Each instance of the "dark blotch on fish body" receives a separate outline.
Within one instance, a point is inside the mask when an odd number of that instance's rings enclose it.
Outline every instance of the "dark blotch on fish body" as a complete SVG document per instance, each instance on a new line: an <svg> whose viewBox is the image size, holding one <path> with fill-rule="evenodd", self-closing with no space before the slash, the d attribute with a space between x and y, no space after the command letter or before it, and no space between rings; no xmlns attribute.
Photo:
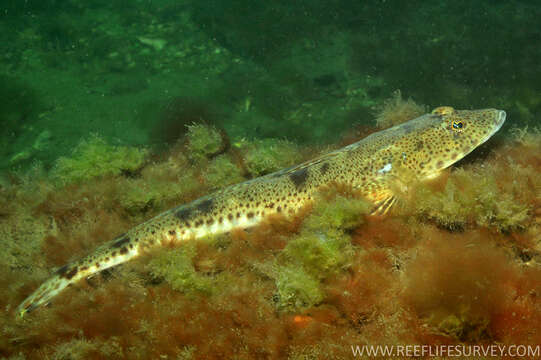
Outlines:
<svg viewBox="0 0 541 360"><path fill-rule="evenodd" d="M120 236L120 239L116 240L112 245L113 248L118 248L123 246L130 241L130 238L124 234Z"/></svg>
<svg viewBox="0 0 541 360"><path fill-rule="evenodd" d="M323 163L320 169L321 175L326 175L324 174L328 172L330 166L329 163L325 162L326 163Z"/></svg>
<svg viewBox="0 0 541 360"><path fill-rule="evenodd" d="M77 273L78 271L78 267L74 267L74 268L68 271L64 271L60 276L66 278L67 280L71 280Z"/></svg>
<svg viewBox="0 0 541 360"><path fill-rule="evenodd" d="M300 169L295 171L289 174L289 177L297 189L302 187L306 182L308 178L309 174L308 173L308 168L302 168Z"/></svg>
<svg viewBox="0 0 541 360"><path fill-rule="evenodd" d="M175 216L179 219L183 221L187 221L191 219L192 215L194 209L192 207L188 206L182 206L175 214Z"/></svg>
<svg viewBox="0 0 541 360"><path fill-rule="evenodd" d="M214 201L211 199L205 199L196 205L196 209L202 214L207 214L211 212L212 212L214 205Z"/></svg>
<svg viewBox="0 0 541 360"><path fill-rule="evenodd" d="M181 206L179 210L175 212L175 216L182 221L186 222L193 219L195 215L204 215L208 214L212 212L214 208L214 200L209 198L193 204Z"/></svg>

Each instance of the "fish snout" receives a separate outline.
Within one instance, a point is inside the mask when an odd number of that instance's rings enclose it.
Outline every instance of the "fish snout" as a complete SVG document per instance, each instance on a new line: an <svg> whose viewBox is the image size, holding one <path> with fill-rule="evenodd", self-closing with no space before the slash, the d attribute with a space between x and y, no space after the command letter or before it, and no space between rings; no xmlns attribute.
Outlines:
<svg viewBox="0 0 541 360"><path fill-rule="evenodd" d="M506 112L502 110L499 110L496 117L496 121L495 119L497 129L499 130L501 126L502 126L506 119Z"/></svg>

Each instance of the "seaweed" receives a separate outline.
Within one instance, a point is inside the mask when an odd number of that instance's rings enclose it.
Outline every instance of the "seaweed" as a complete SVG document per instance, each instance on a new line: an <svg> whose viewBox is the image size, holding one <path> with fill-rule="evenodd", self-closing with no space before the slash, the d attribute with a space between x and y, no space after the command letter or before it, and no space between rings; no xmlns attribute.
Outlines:
<svg viewBox="0 0 541 360"><path fill-rule="evenodd" d="M369 205L364 199L347 198L328 190L326 200L322 197L308 217L303 220L299 235L291 238L285 247L278 255L277 261L267 273L276 283L278 299L277 307L282 310L295 311L306 309L318 304L325 297L321 289L321 281L333 276L349 268L355 252L351 244L351 238L345 231L360 225L363 221L363 215L369 211Z"/></svg>
<svg viewBox="0 0 541 360"><path fill-rule="evenodd" d="M298 163L301 159L300 151L296 145L286 140L267 139L262 140L246 141L236 144L241 151L246 169L251 176L256 177L280 170Z"/></svg>
<svg viewBox="0 0 541 360"><path fill-rule="evenodd" d="M196 271L193 264L193 259L196 249L194 246L185 246L181 248L162 253L150 261L148 268L154 278L165 280L173 289L189 295L200 294L204 294L209 295L216 291L216 282L212 277L206 276Z"/></svg>
<svg viewBox="0 0 541 360"><path fill-rule="evenodd" d="M306 230L317 231L323 229L330 231L344 230L352 229L361 225L364 221L364 216L370 212L372 205L365 199L355 197L353 193L340 194L339 189L331 189L322 194L320 198L316 199L316 205L311 214L304 222L304 226Z"/></svg>
<svg viewBox="0 0 541 360"><path fill-rule="evenodd" d="M439 191L427 186L419 186L414 197L415 205L418 212L435 221L440 225L452 230L462 229L466 226L476 225L493 227L501 231L508 231L524 228L531 219L531 207L520 194L528 190L528 185L523 189L517 184L527 182L529 177L533 177L535 170L523 168L511 163L507 163L506 169L488 166L472 169L458 169L452 172L443 190ZM507 170L519 176L512 182L503 182L504 177L503 172Z"/></svg>
<svg viewBox="0 0 541 360"><path fill-rule="evenodd" d="M289 241L282 253L288 262L301 265L310 275L319 280L329 277L349 267L354 250L351 244L351 237L345 232L349 229L353 229L363 223L363 215L369 212L370 206L365 200L361 199L348 198L338 195L334 199L326 201L321 199L308 217L303 221L300 234Z"/></svg>
<svg viewBox="0 0 541 360"><path fill-rule="evenodd" d="M301 264L304 269L312 276L317 279L324 279L332 275L341 270L347 269L350 263L353 252L350 242L350 238L344 234L335 234L331 236L327 233L303 233L299 236L290 240L284 250L283 255L291 262Z"/></svg>
<svg viewBox="0 0 541 360"><path fill-rule="evenodd" d="M319 281L305 271L302 267L288 265L275 267L275 279L278 299L277 304L278 309L283 310L296 311L309 308L319 303L323 300L324 296L320 288Z"/></svg>
<svg viewBox="0 0 541 360"><path fill-rule="evenodd" d="M188 145L187 143L188 156L194 160L199 161L210 158L224 152L227 144L224 141L222 134L214 127L201 124L188 125L187 137Z"/></svg>
<svg viewBox="0 0 541 360"><path fill-rule="evenodd" d="M401 90L394 91L393 97L387 100L380 106L376 110L375 118L377 126L381 129L383 129L397 125L423 115L427 112L427 106L416 104L412 99L404 100L402 97Z"/></svg>
<svg viewBox="0 0 541 360"><path fill-rule="evenodd" d="M195 192L201 188L201 184L197 179L194 170L187 166L175 161L171 161L149 165L142 170L140 178L132 179L126 179L122 187L122 191L117 196L120 204L130 215L139 215L144 214L150 211L162 210L171 205L181 202L181 199L189 199Z"/></svg>
<svg viewBox="0 0 541 360"><path fill-rule="evenodd" d="M504 311L513 302L513 292L509 291L508 284L516 282L519 276L519 270L516 264L509 260L505 253L490 242L497 237L488 237L483 232L477 231L467 235L452 235L442 234L441 230L427 229L426 237L427 241L418 249L418 256L408 263L405 270L406 286L404 294L406 300L414 309L437 333L441 333L461 341L476 343L480 341L496 340L489 330L493 317Z"/></svg>
<svg viewBox="0 0 541 360"><path fill-rule="evenodd" d="M215 189L240 182L244 180L242 170L234 163L229 155L224 154L218 156L211 161L206 169L205 178L206 182L210 189Z"/></svg>
<svg viewBox="0 0 541 360"><path fill-rule="evenodd" d="M74 150L71 157L62 157L58 159L51 173L51 177L61 184L77 183L106 176L117 176L124 173L133 173L139 170L144 164L147 158L148 151L144 149L121 146L113 146L108 144L101 138L96 135L94 135L88 139L81 141Z"/></svg>

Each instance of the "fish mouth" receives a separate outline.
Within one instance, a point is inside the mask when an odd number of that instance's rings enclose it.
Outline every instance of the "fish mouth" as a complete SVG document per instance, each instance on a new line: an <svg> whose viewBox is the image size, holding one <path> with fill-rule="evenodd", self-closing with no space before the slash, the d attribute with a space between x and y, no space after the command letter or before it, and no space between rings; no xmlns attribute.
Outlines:
<svg viewBox="0 0 541 360"><path fill-rule="evenodd" d="M488 135L481 140L477 146L478 146L484 143L489 139L497 132L498 132L503 125L506 119L506 112L502 110L496 110L496 114L494 118L494 126L492 130L488 134Z"/></svg>
<svg viewBox="0 0 541 360"><path fill-rule="evenodd" d="M489 139L497 132L498 132L503 125L506 119L506 112L502 110L498 110L497 109L496 114L494 121L494 126L491 132L482 140L480 144L484 143L485 142Z"/></svg>
<svg viewBox="0 0 541 360"><path fill-rule="evenodd" d="M495 124L495 128L493 132L493 134L497 132L502 126L506 119L506 112L502 110L499 110L496 117Z"/></svg>

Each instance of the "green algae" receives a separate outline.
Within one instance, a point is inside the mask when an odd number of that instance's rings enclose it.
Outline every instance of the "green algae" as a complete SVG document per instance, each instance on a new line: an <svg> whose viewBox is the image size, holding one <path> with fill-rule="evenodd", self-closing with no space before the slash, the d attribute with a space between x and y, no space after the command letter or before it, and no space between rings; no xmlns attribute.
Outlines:
<svg viewBox="0 0 541 360"><path fill-rule="evenodd" d="M95 135L86 140L81 141L75 149L70 157L60 157L52 170L51 175L53 179L62 184L66 184L84 182L96 178L107 176L113 176L125 173L135 172L143 166L148 156L148 151L144 149L125 146L117 146L109 145L105 140Z"/></svg>
<svg viewBox="0 0 541 360"><path fill-rule="evenodd" d="M350 261L354 253L349 236L339 232L333 233L326 231L322 231L318 233L304 232L297 237L291 240L284 249L282 254L287 258L288 262L299 264L305 271L316 279L324 279L346 268L350 265Z"/></svg>
<svg viewBox="0 0 541 360"><path fill-rule="evenodd" d="M185 294L193 296L197 294L211 295L215 289L215 282L213 278L199 273L194 269L193 259L196 253L196 247L190 244L180 248L158 254L148 265L150 271L152 276L157 279L163 279L175 290L179 291Z"/></svg>
<svg viewBox="0 0 541 360"><path fill-rule="evenodd" d="M188 142L187 147L189 157L196 161L200 161L211 157L218 154L224 150L226 145L222 136L218 130L214 127L201 124L193 124L188 126L187 137Z"/></svg>
<svg viewBox="0 0 541 360"><path fill-rule="evenodd" d="M226 287L230 286L232 280L230 272L222 272L214 274L209 274L204 272L198 271L193 261L197 255L197 246L195 242L185 244L180 248L160 252L146 265L152 277L158 281L163 280L173 289L182 293L189 297L206 296L211 296L222 293ZM210 236L201 240L213 247L227 247L228 239L223 236Z"/></svg>
<svg viewBox="0 0 541 360"><path fill-rule="evenodd" d="M271 139L264 139L262 140L255 140L251 142L245 142L238 144L242 152L245 165L248 172L254 177L261 176L293 165L301 161L301 158L298 146L291 142L285 140Z"/></svg>
<svg viewBox="0 0 541 360"><path fill-rule="evenodd" d="M428 321L436 326L437 329L442 333L458 340L476 343L486 338L490 321L489 317L478 314L474 311L470 310L465 304L456 313L438 314L438 312L434 312Z"/></svg>
<svg viewBox="0 0 541 360"><path fill-rule="evenodd" d="M417 199L417 207L421 213L443 226L452 230L461 229L470 224L494 227L501 231L507 231L522 228L526 221L530 218L528 205L516 200L511 193L502 193L497 183L495 176L485 171L468 171L459 169L454 172L454 176L449 180L442 192L433 191L427 187L420 188Z"/></svg>
<svg viewBox="0 0 541 360"><path fill-rule="evenodd" d="M404 100L400 90L396 90L390 99L386 100L381 106L377 108L376 119L376 123L379 128L383 129L400 124L418 117L426 113L428 109L426 106L417 104L411 99Z"/></svg>
<svg viewBox="0 0 541 360"><path fill-rule="evenodd" d="M186 173L173 180L169 179L162 179L158 177L147 179L128 179L124 185L122 191L119 195L119 202L123 208L133 215L140 213L144 213L151 209L161 209L168 203L180 198L187 193L191 193L200 186L195 177L192 171L188 170Z"/></svg>
<svg viewBox="0 0 541 360"><path fill-rule="evenodd" d="M241 169L234 163L229 155L224 154L218 156L211 161L206 171L205 178L209 187L215 189L240 182L244 180Z"/></svg>
<svg viewBox="0 0 541 360"><path fill-rule="evenodd" d="M275 281L279 298L277 308L294 311L305 309L320 303L324 297L321 288L321 281L335 275L351 266L355 250L351 242L351 238L346 231L363 224L364 214L368 213L370 206L365 200L361 199L348 198L338 195L329 201L320 201L303 223L299 234L291 239L278 257L275 273L270 275Z"/></svg>
<svg viewBox="0 0 541 360"><path fill-rule="evenodd" d="M276 268L275 279L277 290L278 300L277 307L282 310L289 310L294 311L309 308L319 303L323 300L324 296L318 280L309 274L301 267L289 265L287 266L280 266Z"/></svg>
<svg viewBox="0 0 541 360"><path fill-rule="evenodd" d="M316 200L316 205L308 218L304 220L303 227L308 230L314 230L323 228L327 228L333 230L343 229L345 230L357 227L364 222L364 216L370 212L372 206L367 200L347 197L340 195L336 195L333 199L329 200L320 199Z"/></svg>

